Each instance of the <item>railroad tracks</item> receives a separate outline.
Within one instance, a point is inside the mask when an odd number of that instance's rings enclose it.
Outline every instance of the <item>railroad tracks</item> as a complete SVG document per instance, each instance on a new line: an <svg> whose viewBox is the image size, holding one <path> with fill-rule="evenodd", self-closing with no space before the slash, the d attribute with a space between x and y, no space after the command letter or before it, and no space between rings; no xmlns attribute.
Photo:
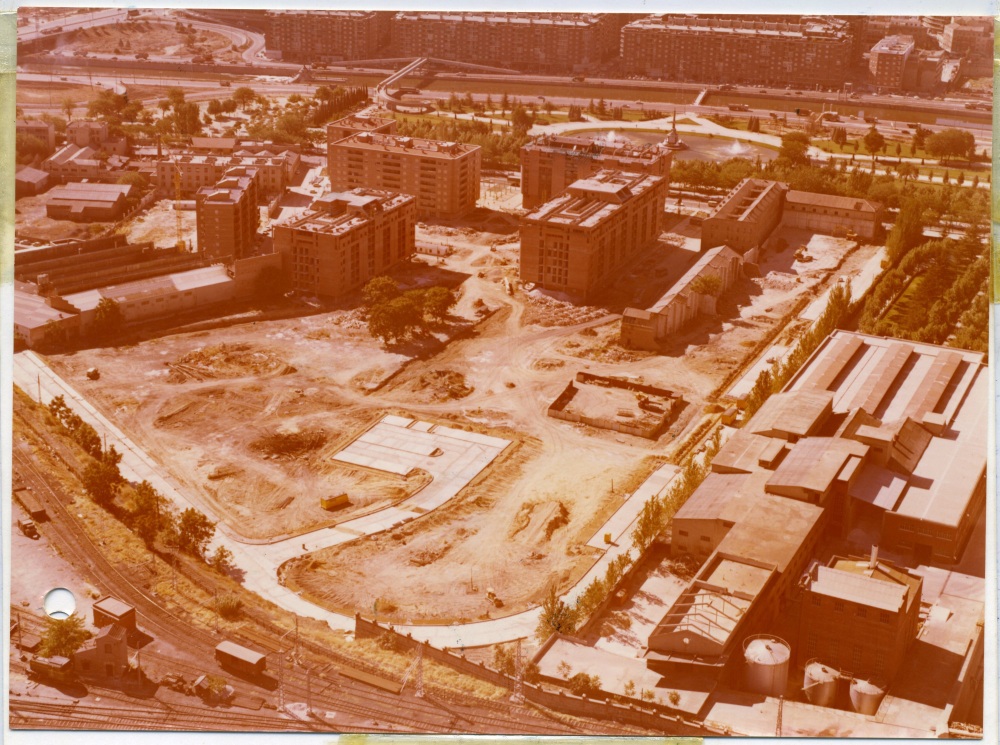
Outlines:
<svg viewBox="0 0 1000 745"><path fill-rule="evenodd" d="M341 676L310 680L300 667L290 666L283 674L284 699L303 702L310 699L314 708L369 720L380 728L432 733L455 732L549 734L635 734L635 730L603 722L592 722L578 727L524 708L455 693L444 695L433 693L424 698L391 694ZM89 538L67 506L70 499L56 491L41 472L22 443L12 448L15 468L49 512L50 519L42 528L57 538L62 555L85 570L100 591L114 596L135 607L143 628L164 640L210 657L220 638L170 613L112 564ZM193 707L198 713L171 704L172 714L158 710L133 713L120 706L113 715L90 705L44 704L50 709L38 708L38 702L11 701L14 726L68 728L71 722L79 722L84 709L93 714L85 728L204 729L227 729L227 725L244 731L279 722L281 728L293 721L305 725L306 730L350 731L345 723L263 717L248 714L224 715L224 710ZM385 676L385 671L336 653L315 642L300 638L299 647L315 659L357 667ZM275 641L285 630L275 627L273 636L243 628L238 635L271 650L279 649ZM185 664L172 657L162 656L163 665L199 674L211 671ZM243 694L262 695L261 691L237 679L231 681ZM143 658L157 657L157 653L147 649L142 652Z"/></svg>

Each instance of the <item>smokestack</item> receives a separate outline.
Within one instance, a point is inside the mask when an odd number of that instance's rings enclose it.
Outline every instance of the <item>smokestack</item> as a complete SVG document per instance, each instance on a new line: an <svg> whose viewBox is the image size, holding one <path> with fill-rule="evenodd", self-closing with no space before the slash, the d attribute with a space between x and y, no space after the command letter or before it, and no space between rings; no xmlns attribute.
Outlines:
<svg viewBox="0 0 1000 745"><path fill-rule="evenodd" d="M869 567L871 569L875 569L877 565L878 555L878 546L874 544L871 548L871 552L870 556Z"/></svg>

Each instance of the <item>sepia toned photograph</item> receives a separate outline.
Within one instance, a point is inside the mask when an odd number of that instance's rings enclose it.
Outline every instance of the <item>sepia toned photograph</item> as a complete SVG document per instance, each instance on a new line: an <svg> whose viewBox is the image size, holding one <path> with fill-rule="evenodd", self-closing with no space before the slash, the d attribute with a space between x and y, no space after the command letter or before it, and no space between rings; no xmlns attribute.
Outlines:
<svg viewBox="0 0 1000 745"><path fill-rule="evenodd" d="M17 11L11 440L9 726L12 730L373 733L517 735L986 739L995 734L995 625L986 568L996 511L987 466L992 425L989 346L994 19L986 16L761 15L385 10L26 7Z"/></svg>

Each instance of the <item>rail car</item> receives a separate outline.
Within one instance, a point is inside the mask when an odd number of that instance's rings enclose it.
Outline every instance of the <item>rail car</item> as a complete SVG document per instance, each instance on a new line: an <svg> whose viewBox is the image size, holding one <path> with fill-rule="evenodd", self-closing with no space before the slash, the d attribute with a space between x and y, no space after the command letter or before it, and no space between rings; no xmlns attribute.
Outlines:
<svg viewBox="0 0 1000 745"><path fill-rule="evenodd" d="M235 643L227 640L220 643L215 649L215 658L222 668L241 675L253 677L263 674L266 669L266 655Z"/></svg>

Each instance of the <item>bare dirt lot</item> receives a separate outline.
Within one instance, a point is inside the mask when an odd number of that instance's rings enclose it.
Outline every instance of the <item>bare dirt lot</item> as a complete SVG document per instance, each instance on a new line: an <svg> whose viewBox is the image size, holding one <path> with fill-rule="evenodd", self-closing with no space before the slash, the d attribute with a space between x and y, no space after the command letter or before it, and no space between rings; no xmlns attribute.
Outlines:
<svg viewBox="0 0 1000 745"><path fill-rule="evenodd" d="M86 223L67 220L53 220L46 215L47 193L36 196L24 197L15 201L15 210L18 234L48 240L71 238L87 239L95 236L110 228L112 224L94 222Z"/></svg>
<svg viewBox="0 0 1000 745"><path fill-rule="evenodd" d="M139 20L114 25L93 27L76 32L60 49L64 51L79 51L100 55L131 55L137 52L144 52L152 56L164 56L188 58L198 55L211 54L217 62L240 62L240 55L232 49L232 42L221 34L201 29L179 30L175 24L144 20Z"/></svg>
<svg viewBox="0 0 1000 745"><path fill-rule="evenodd" d="M129 348L91 350L52 358L53 365L167 466L177 481L218 511L231 529L257 542L298 534L388 506L420 490L430 477L424 472L407 477L336 463L332 457L387 412L509 439L514 444L445 505L387 532L294 559L281 569L286 582L323 606L347 612L379 602L379 615L403 622L471 620L515 612L539 603L551 583L563 590L580 578L597 556L585 543L652 469L671 456L673 443L699 422L708 396L776 326L804 293L864 260L875 249L861 248L836 272L848 243L790 235L789 248L763 262L764 278L746 279L721 301L719 315L698 322L659 354L623 350L616 345L617 315L607 306L576 307L557 298L545 298L546 315L538 313L538 298L504 283L516 270L516 243L489 214L480 216L497 230L481 234L461 225L423 225L417 239L452 247L449 258L423 257L398 274L406 287L442 283L461 289L447 333L386 348L368 336L363 314L352 306L308 316L164 337ZM580 370L671 389L685 398L678 416L656 441L549 418L545 409ZM335 514L320 509L320 497L343 492L351 495L351 505ZM85 381L84 371L92 365L101 369L101 381ZM811 261L795 260L796 246L806 243ZM500 607L486 600L489 588L502 600Z"/></svg>

